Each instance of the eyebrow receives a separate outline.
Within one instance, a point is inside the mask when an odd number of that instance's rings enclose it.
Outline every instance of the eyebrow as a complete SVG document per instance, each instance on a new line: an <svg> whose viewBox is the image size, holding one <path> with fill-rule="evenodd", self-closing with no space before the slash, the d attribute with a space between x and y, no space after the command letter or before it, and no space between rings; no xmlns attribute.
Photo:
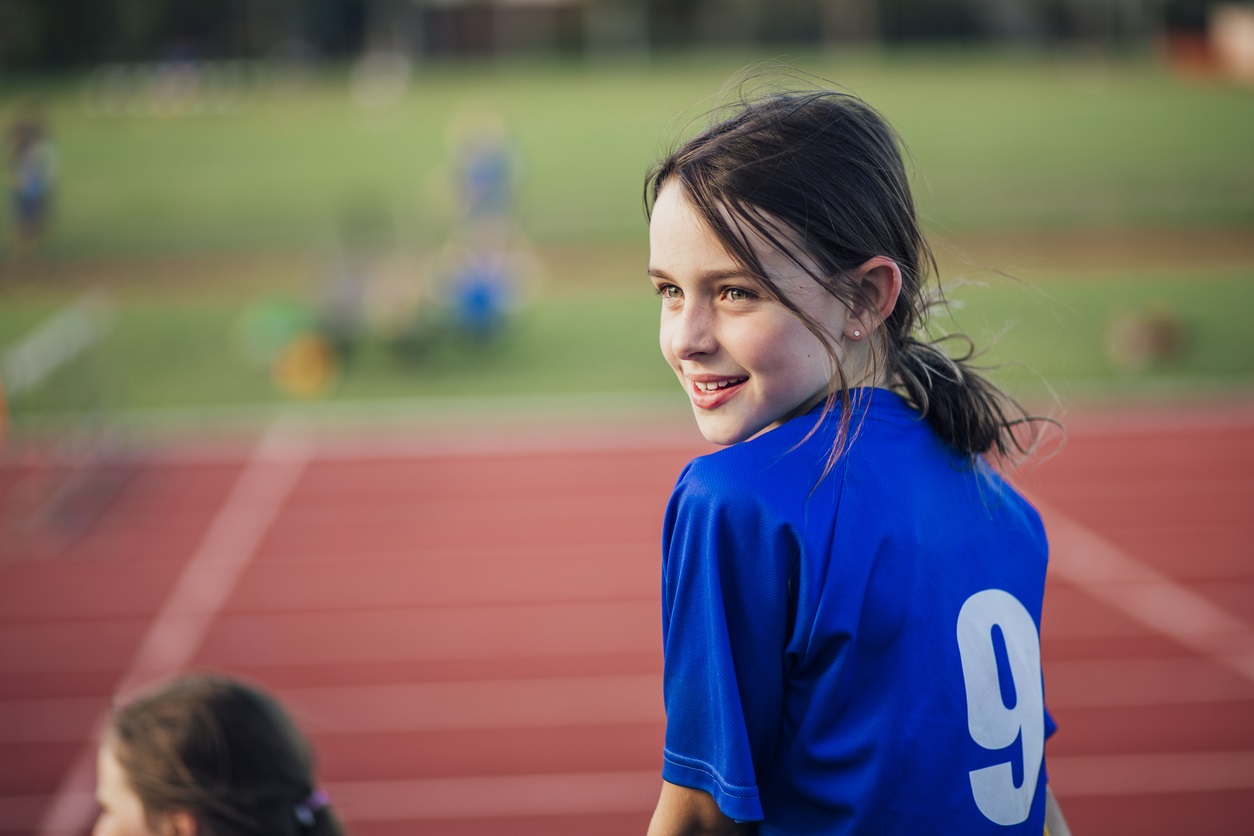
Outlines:
<svg viewBox="0 0 1254 836"><path fill-rule="evenodd" d="M732 269L704 271L696 275L697 281L716 281L730 279L751 280L756 282L755 278L744 269L736 268ZM665 270L650 266L647 271L648 275L654 278L665 280L674 280Z"/></svg>

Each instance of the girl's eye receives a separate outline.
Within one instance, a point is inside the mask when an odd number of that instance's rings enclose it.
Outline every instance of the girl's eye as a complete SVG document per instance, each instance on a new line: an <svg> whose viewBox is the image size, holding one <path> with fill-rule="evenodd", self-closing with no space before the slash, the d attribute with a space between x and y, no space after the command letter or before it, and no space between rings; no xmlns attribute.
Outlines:
<svg viewBox="0 0 1254 836"><path fill-rule="evenodd" d="M725 295L728 300L734 302L747 301L753 299L754 295L750 292L742 288L733 287L726 290Z"/></svg>
<svg viewBox="0 0 1254 836"><path fill-rule="evenodd" d="M682 293L676 285L665 284L657 287L655 292L659 296L665 299L674 299L682 297Z"/></svg>

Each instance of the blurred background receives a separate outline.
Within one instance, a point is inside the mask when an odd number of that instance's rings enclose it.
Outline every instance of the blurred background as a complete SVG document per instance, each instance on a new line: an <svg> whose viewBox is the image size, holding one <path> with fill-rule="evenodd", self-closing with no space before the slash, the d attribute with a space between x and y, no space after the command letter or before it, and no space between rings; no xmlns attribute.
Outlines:
<svg viewBox="0 0 1254 836"><path fill-rule="evenodd" d="M991 285L965 302L960 325L1028 363L1005 378L1031 397L1047 382L1065 396L1109 395L1244 386L1254 352L1241 319L1251 255L1254 173L1250 4L1176 0L943 0L637 3L615 0L204 2L8 2L0 6L0 109L6 129L11 198L0 253L0 344L12 347L66 303L96 290L83 327L95 334L65 367L91 362L93 405L135 418L242 405L434 395L648 391L669 385L647 334L653 315L644 269L641 173L740 70L759 61L781 61L860 93L895 122L911 150L920 209L950 278ZM5 373L9 424L20 427L72 408L45 358L35 374ZM591 351L599 353L596 376L579 373Z"/></svg>
<svg viewBox="0 0 1254 836"><path fill-rule="evenodd" d="M117 637L114 661L59 668L31 648L79 646L95 622L148 624L177 581L169 571L131 595L151 551L196 552L134 532L174 518L172 496L199 496L207 516L236 506L214 487L173 489L144 469L148 451L237 445L244 468L256 438L292 417L376 439L379 428L432 446L506 437L521 425L552 431L602 424L625 437L657 425L676 444L644 481L633 568L646 624L655 623L656 529L667 490L685 455L702 451L656 346L656 301L648 281L642 174L751 67L781 63L859 94L889 117L909 147L917 200L954 306L933 327L973 334L997 380L1037 409L1064 416L1249 404L1254 380L1254 2L1194 0L158 0L0 0L0 126L5 138L6 201L0 214L0 503L0 679L0 739L12 764L53 749L21 730L40 704L58 705L75 717L42 770L0 772L0 832L32 832L69 786L93 717L120 686L139 633ZM396 556L360 569L377 591L426 581L397 567L418 553L400 496L335 470L376 509L360 525ZM214 656L212 636L191 662L251 673L314 716L324 678L250 663L237 649ZM324 505L286 521L293 531L348 513L347 489L327 474L299 484ZM96 567L132 562L135 574L93 574L86 601L63 593L75 560ZM652 693L659 657L650 631L642 645L618 648ZM340 605L299 584L288 598L250 604L308 613ZM335 780L354 780L353 758L334 749L335 724L317 731ZM465 503L488 503L494 475L473 488L453 465L439 471ZM446 667L358 673L369 681L466 678ZM535 832L617 832L603 819L573 819L568 811ZM317 537L284 544L258 532L257 555L317 553ZM661 719L655 705L644 722L641 774L649 774ZM1250 695L1237 688L1230 726L1254 734ZM32 602L47 599L65 635L45 640ZM231 483L214 468L165 477L170 485ZM635 797L615 807L620 832L637 832L641 805ZM501 456L519 486L549 465ZM453 606L433 593L423 600L387 599L400 608ZM401 812L369 832L412 832ZM497 542L500 559L530 559L534 551ZM1226 495L1249 497L1251 480L1235 475ZM427 479L409 447L394 460ZM1224 531L1251 533L1234 509ZM557 528L568 522L551 508L539 513ZM491 505L469 527L493 526ZM274 589L294 581L281 572L266 577ZM1250 786L1231 809L1250 812Z"/></svg>

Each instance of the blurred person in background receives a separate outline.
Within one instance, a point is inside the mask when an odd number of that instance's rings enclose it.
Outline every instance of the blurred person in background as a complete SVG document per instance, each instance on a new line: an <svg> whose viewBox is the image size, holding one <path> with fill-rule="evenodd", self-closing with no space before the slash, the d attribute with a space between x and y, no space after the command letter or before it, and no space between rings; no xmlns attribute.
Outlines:
<svg viewBox="0 0 1254 836"><path fill-rule="evenodd" d="M455 114L449 125L447 140L450 148L452 173L455 188L456 214L459 225L468 227L497 226L511 228L514 224L515 201L521 163L504 118L498 111L483 105L469 105Z"/></svg>
<svg viewBox="0 0 1254 836"><path fill-rule="evenodd" d="M525 287L538 273L538 264L516 218L517 195L522 166L521 158L502 114L487 105L471 104L458 111L449 123L446 138L449 146L448 179L452 190L454 226L435 273L438 280L446 285L451 326L457 334L479 344L488 344L502 335Z"/></svg>
<svg viewBox="0 0 1254 836"><path fill-rule="evenodd" d="M8 133L8 163L14 227L14 242L18 255L22 256L37 250L45 234L52 200L55 174L55 155L45 124L34 106L26 106L10 126Z"/></svg>
<svg viewBox="0 0 1254 836"><path fill-rule="evenodd" d="M197 675L176 679L116 709L99 749L96 797L101 809L92 836L344 836L342 828L314 778L314 759L311 747L278 702L258 688L218 675Z"/></svg>

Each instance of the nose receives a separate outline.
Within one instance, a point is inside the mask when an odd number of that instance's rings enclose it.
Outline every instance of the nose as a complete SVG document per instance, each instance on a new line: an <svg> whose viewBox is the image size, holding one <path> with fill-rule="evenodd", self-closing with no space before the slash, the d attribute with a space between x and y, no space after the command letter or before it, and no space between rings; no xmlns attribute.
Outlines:
<svg viewBox="0 0 1254 836"><path fill-rule="evenodd" d="M706 306L689 302L673 315L668 334L671 352L679 359L687 359L714 353L717 349L718 344L713 312Z"/></svg>

